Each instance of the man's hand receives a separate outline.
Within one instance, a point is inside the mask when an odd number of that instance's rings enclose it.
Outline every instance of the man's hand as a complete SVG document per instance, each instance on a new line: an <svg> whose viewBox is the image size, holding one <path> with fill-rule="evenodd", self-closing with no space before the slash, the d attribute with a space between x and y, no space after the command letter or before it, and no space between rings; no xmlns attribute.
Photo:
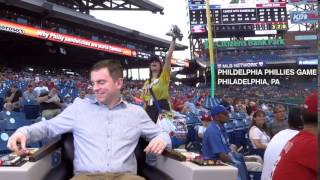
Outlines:
<svg viewBox="0 0 320 180"><path fill-rule="evenodd" d="M151 153L159 155L162 154L162 153L166 146L165 142L161 139L159 138L155 138L151 140L148 145L144 150L146 153Z"/></svg>
<svg viewBox="0 0 320 180"><path fill-rule="evenodd" d="M25 152L26 150L26 145L27 137L23 134L19 132L15 132L9 139L7 144L7 148L11 150L16 152L19 156L20 154L20 152ZM20 147L16 144L20 143Z"/></svg>
<svg viewBox="0 0 320 180"><path fill-rule="evenodd" d="M17 91L19 89L15 88L12 88L11 91L12 94L14 95Z"/></svg>

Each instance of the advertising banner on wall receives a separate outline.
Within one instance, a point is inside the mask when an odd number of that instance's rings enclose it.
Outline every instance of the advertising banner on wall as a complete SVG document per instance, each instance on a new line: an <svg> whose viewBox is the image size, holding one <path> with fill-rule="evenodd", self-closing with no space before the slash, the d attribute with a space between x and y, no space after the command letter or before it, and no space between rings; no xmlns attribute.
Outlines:
<svg viewBox="0 0 320 180"><path fill-rule="evenodd" d="M295 24L308 23L317 23L319 19L318 12L316 11L291 11L290 14L291 19L291 23Z"/></svg>
<svg viewBox="0 0 320 180"><path fill-rule="evenodd" d="M3 31L17 34L36 38L41 39L67 44L82 47L98 50L121 55L126 56L136 57L136 51L132 49L121 47L116 45L108 44L96 41L89 40L87 39L65 34L55 32L41 29L29 26L19 24L11 22L0 20L0 31Z"/></svg>
<svg viewBox="0 0 320 180"><path fill-rule="evenodd" d="M186 58L185 60L177 59L172 58L171 61L172 64L183 67L189 67L189 62Z"/></svg>

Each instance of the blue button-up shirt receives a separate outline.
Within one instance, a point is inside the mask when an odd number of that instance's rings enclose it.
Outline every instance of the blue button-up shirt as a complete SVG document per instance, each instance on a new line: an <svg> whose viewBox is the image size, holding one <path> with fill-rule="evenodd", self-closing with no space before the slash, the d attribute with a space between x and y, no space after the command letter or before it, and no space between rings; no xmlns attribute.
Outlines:
<svg viewBox="0 0 320 180"><path fill-rule="evenodd" d="M203 141L202 151L204 159L219 159L218 153L224 153L228 154L231 151L229 145L229 139L226 131L224 127L219 125L216 121L212 121L208 127L204 134Z"/></svg>
<svg viewBox="0 0 320 180"><path fill-rule="evenodd" d="M92 100L76 98L72 105L67 108L60 114L56 117L50 120L37 123L30 126L25 126L16 130L26 135L28 140L37 141L47 137L51 138L67 132L72 132L74 137L75 156L74 157L74 170L76 174L81 173L123 173L127 172L132 173L137 173L137 165L134 150L138 142L139 136L144 136L148 140L155 138L160 138L165 142L167 146L171 147L171 141L169 135L158 127L149 117L143 108L126 102L122 101L117 105L111 108Z"/></svg>

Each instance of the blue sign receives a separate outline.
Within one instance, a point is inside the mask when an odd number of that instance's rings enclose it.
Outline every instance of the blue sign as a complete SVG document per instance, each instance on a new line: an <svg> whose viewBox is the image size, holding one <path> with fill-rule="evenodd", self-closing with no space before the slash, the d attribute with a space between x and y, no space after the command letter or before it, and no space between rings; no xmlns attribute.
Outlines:
<svg viewBox="0 0 320 180"><path fill-rule="evenodd" d="M258 62L254 62L238 63L218 63L217 66L218 69L222 69L239 68L261 68L266 66L266 63L262 61Z"/></svg>

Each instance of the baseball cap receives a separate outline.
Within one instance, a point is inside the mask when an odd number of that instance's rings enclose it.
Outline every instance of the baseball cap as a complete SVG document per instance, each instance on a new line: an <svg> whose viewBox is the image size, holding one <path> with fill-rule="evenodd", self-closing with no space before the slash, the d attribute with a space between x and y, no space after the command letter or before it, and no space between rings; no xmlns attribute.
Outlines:
<svg viewBox="0 0 320 180"><path fill-rule="evenodd" d="M220 105L216 106L211 109L211 116L213 117L218 114L221 113L223 113L228 112L226 108L224 106Z"/></svg>

